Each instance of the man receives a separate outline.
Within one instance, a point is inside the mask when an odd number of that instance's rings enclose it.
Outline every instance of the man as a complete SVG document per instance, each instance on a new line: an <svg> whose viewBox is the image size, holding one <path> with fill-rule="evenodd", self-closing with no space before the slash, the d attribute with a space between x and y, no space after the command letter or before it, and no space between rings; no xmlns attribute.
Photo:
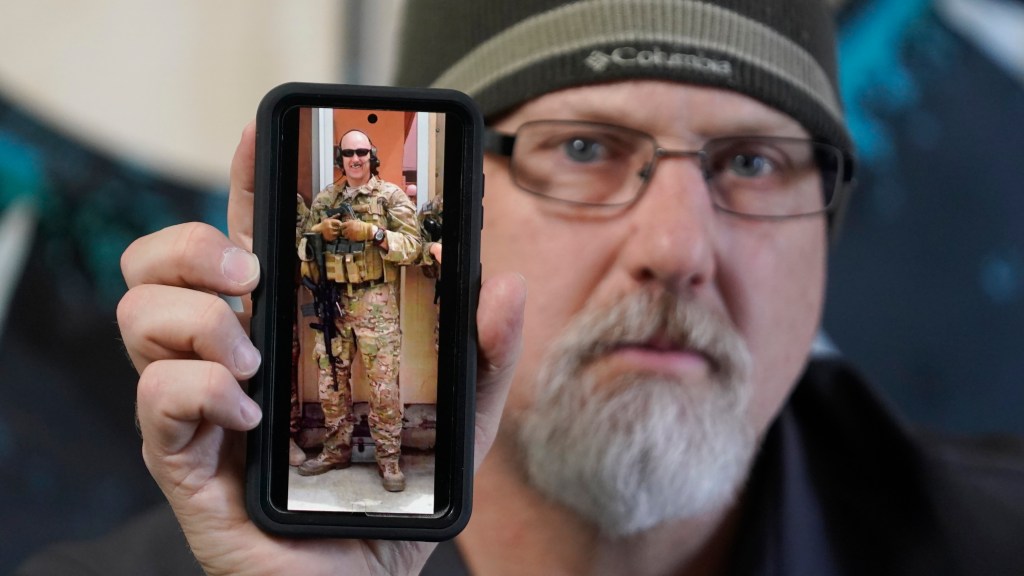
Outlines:
<svg viewBox="0 0 1024 576"><path fill-rule="evenodd" d="M342 313L336 316L336 334L328 343L320 330L315 335L314 356L318 366L318 388L327 431L322 452L299 466L298 473L307 477L351 466L351 438L355 419L352 411L351 368L356 348L360 353L370 387L370 413L368 418L378 466L384 488L391 492L404 491L405 479L399 465L402 424L402 407L398 383L401 338L397 289L398 266L410 264L418 258L421 248L413 204L399 186L378 179L375 147L365 133L353 129L342 136L338 152L345 180L327 187L313 200L309 216L311 233L321 235L325 243L325 269L314 272L338 284L337 297L338 308ZM308 245L302 242L299 247L299 259L310 263L315 260ZM344 208L347 217L331 211Z"/></svg>
<svg viewBox="0 0 1024 576"><path fill-rule="evenodd" d="M290 436L289 445L289 465L295 467L302 465L306 460L306 455L303 449L297 443L300 433L301 412L298 397L298 388L299 384L298 369L301 353L299 334L299 316L293 320L292 331L292 367L290 375L290 399L289 432ZM296 204L295 245L297 249L308 225L309 209L302 195L296 193ZM299 290L297 286L295 290L297 296Z"/></svg>
<svg viewBox="0 0 1024 576"><path fill-rule="evenodd" d="M473 519L455 543L439 546L426 571L437 574L1024 574L1016 543L1024 526L1021 444L965 451L950 443L924 445L887 412L852 371L835 361L808 361L823 302L827 247L849 174L849 144L836 95L832 27L823 1L594 0L572 3L541 1L493 4L443 0L410 2L401 79L461 88L479 100L490 125L482 286L478 319L482 355L477 445L478 463ZM122 258L130 290L118 311L128 350L140 371L139 410L147 463L167 496L196 557L209 573L417 573L432 547L416 543L286 542L263 535L244 516L237 465L221 466L222 439L196 433L202 423L227 429L231 438L255 425L261 416L236 383L259 365L239 325L225 308L207 330L184 325L196 310L217 309L199 289L245 295L255 286L258 268L245 251L251 229L252 129L236 152L232 173L232 241L201 225L183 225L137 241ZM188 335L201 361L173 360L175 339ZM156 300L178 313L158 321L145 303ZM524 314L519 312L525 289L516 273L531 287ZM183 252L168 249L188 237Z"/></svg>
<svg viewBox="0 0 1024 576"><path fill-rule="evenodd" d="M443 198L442 194L438 194L420 207L417 214L418 223L423 246L420 263L425 276L435 280L434 308L436 316L434 324L433 338L435 353L439 351L439 328L440 310L439 306L442 254Z"/></svg>
<svg viewBox="0 0 1024 576"><path fill-rule="evenodd" d="M437 195L424 204L418 211L417 216L421 237L423 244L421 265L426 266L428 277L435 277L439 275L442 256L442 242L441 233L443 222L443 196Z"/></svg>

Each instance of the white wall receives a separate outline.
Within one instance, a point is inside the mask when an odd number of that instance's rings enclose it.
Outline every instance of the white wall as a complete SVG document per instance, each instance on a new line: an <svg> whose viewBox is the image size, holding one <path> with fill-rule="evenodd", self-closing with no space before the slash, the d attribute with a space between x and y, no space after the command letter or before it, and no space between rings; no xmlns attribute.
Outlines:
<svg viewBox="0 0 1024 576"><path fill-rule="evenodd" d="M1 0L0 5L0 93L50 123L101 148L189 182L211 187L226 185L228 165L242 127L254 116L260 98L272 87L286 81L385 83L391 74L392 41L400 0L303 0L299 3L269 0ZM360 59L359 76L347 75L353 57ZM359 30L360 43L351 42L345 28ZM369 41L385 49L364 50Z"/></svg>

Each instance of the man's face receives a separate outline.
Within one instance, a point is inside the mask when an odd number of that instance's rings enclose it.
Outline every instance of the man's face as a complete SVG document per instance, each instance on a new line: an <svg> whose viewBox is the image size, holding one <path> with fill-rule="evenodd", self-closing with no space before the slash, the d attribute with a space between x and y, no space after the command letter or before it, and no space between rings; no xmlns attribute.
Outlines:
<svg viewBox="0 0 1024 576"><path fill-rule="evenodd" d="M716 211L695 158L662 158L644 194L630 208L609 213L567 207L519 190L511 180L506 158L486 158L487 188L482 258L485 272L520 272L529 285L523 353L506 409L504 437L532 407L538 391L537 371L547 369L545 355L577 315L612 309L616 304L640 293L669 294L724 320L750 354L749 401L743 404L741 417L756 436L763 433L789 394L804 364L819 321L825 279L826 219L818 216L777 221L748 219ZM494 127L509 134L527 121L561 119L611 123L647 132L666 148L696 150L709 138L742 135L808 137L797 121L752 99L733 92L660 81L632 81L569 89L544 95L521 106ZM623 374L652 374L697 392L713 386L708 355L652 341L611 350L591 364L596 390L626 381L643 388L645 379L620 378Z"/></svg>
<svg viewBox="0 0 1024 576"><path fill-rule="evenodd" d="M370 176L370 154L364 155L354 154L350 156L342 156L342 165L347 179L351 185L358 186L369 180ZM370 150L372 147L367 136L361 132L353 131L345 135L341 141L341 148L343 152L347 150Z"/></svg>

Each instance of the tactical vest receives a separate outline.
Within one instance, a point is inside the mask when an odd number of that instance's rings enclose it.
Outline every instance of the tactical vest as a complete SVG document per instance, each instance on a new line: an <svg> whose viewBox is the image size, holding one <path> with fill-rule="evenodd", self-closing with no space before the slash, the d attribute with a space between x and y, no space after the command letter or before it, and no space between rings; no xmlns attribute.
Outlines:
<svg viewBox="0 0 1024 576"><path fill-rule="evenodd" d="M398 269L396 265L383 259L383 250L371 242L348 242L343 237L334 242L325 242L325 265L327 278L335 282L352 285L379 281L392 282L398 279ZM387 214L388 210L387 200L380 191L380 180L368 193L360 193L351 198L348 204L357 219L374 225L385 230L389 230ZM346 202L342 190L337 190L327 210L341 207ZM312 255L305 246L300 246L300 258L308 262L312 260ZM309 225L316 224L311 217Z"/></svg>

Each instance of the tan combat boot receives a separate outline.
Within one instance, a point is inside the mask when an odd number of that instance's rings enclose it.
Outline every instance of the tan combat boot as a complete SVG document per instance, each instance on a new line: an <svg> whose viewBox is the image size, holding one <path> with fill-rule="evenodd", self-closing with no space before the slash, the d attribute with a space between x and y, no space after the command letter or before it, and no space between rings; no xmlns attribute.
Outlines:
<svg viewBox="0 0 1024 576"><path fill-rule="evenodd" d="M382 482L384 489L390 492L399 492L405 490L405 477L400 469L398 458L390 458L378 463L378 473L382 478Z"/></svg>
<svg viewBox="0 0 1024 576"><path fill-rule="evenodd" d="M351 466L351 449L349 448L336 452L324 450L316 457L305 461L297 470L299 475L306 476L313 476L325 473L330 470L347 468Z"/></svg>

